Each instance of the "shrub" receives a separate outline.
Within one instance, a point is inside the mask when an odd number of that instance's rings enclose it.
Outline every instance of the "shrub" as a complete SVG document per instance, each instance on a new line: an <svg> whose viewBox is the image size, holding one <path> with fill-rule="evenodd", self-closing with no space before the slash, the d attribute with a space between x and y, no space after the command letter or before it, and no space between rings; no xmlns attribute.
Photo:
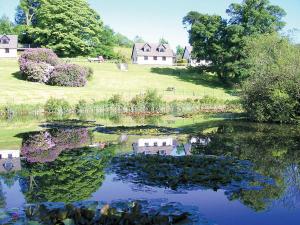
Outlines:
<svg viewBox="0 0 300 225"><path fill-rule="evenodd" d="M89 71L85 68L78 65L72 64L62 64L55 67L51 75L51 77L48 84L60 86L77 87L82 87L86 84Z"/></svg>
<svg viewBox="0 0 300 225"><path fill-rule="evenodd" d="M76 113L79 114L87 110L88 104L85 100L81 100L76 104L75 109Z"/></svg>
<svg viewBox="0 0 300 225"><path fill-rule="evenodd" d="M300 51L286 39L274 34L275 35L262 35L248 40L247 47L248 57L246 61L247 65L247 71L248 79L243 83L242 90L242 103L250 118L260 122L293 122L300 113Z"/></svg>
<svg viewBox="0 0 300 225"><path fill-rule="evenodd" d="M108 103L116 105L121 105L123 103L122 96L118 94L114 95L108 100Z"/></svg>
<svg viewBox="0 0 300 225"><path fill-rule="evenodd" d="M155 90L147 90L146 95L145 93L144 101L146 109L146 110L151 111L158 111L161 107L163 103L162 97L158 95L157 91Z"/></svg>
<svg viewBox="0 0 300 225"><path fill-rule="evenodd" d="M42 62L43 63L39 63L31 61L27 61L27 62L22 64L22 75L24 79L35 82L43 83L47 83L49 80L54 67L49 64Z"/></svg>
<svg viewBox="0 0 300 225"><path fill-rule="evenodd" d="M44 111L47 113L54 114L62 114L67 113L71 111L71 108L69 104L66 100L62 99L60 99L50 98L46 103L44 107Z"/></svg>
<svg viewBox="0 0 300 225"><path fill-rule="evenodd" d="M90 67L86 67L87 71L87 80L91 80L93 77L94 72L92 68Z"/></svg>
<svg viewBox="0 0 300 225"><path fill-rule="evenodd" d="M56 54L50 49L42 48L37 48L35 49L29 49L25 50L23 54L20 57L19 61L20 65L29 61L38 62L36 63L41 63L41 62L49 64L53 66L60 64L60 60Z"/></svg>

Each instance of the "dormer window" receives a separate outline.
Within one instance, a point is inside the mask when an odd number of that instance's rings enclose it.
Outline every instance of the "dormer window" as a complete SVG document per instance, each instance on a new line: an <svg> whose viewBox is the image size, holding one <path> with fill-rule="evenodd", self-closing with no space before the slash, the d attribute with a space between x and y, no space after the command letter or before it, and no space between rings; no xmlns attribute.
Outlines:
<svg viewBox="0 0 300 225"><path fill-rule="evenodd" d="M8 37L6 36L4 36L0 39L0 43L3 44L9 44L9 40L10 41Z"/></svg>
<svg viewBox="0 0 300 225"><path fill-rule="evenodd" d="M157 49L158 52L165 52L165 48L166 49L164 45L162 44L160 44Z"/></svg>
<svg viewBox="0 0 300 225"><path fill-rule="evenodd" d="M145 44L143 48L143 51L146 52L150 52L151 50L151 46L149 44Z"/></svg>

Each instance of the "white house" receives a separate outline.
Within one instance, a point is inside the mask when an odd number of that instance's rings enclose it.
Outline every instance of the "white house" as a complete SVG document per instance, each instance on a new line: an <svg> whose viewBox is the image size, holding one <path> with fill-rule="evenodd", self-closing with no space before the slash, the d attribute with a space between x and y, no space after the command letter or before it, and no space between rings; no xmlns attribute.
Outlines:
<svg viewBox="0 0 300 225"><path fill-rule="evenodd" d="M132 63L136 64L151 65L173 65L175 61L175 55L169 44L160 44L140 43L136 43L133 47L131 59L132 59Z"/></svg>
<svg viewBox="0 0 300 225"><path fill-rule="evenodd" d="M21 170L21 163L20 154L20 150L0 150L0 174L2 173L6 173L14 171L18 171Z"/></svg>
<svg viewBox="0 0 300 225"><path fill-rule="evenodd" d="M142 154L150 155L154 154L165 155L171 155L172 152L174 148L174 143L173 138L150 138L148 139L138 139L136 143L133 143L133 149L135 153Z"/></svg>
<svg viewBox="0 0 300 225"><path fill-rule="evenodd" d="M200 60L200 61L196 59L194 59L192 55L193 47L191 46L186 46L184 50L183 57L183 59L186 59L189 65L193 67L200 66L210 65L209 64L209 62L205 60Z"/></svg>
<svg viewBox="0 0 300 225"><path fill-rule="evenodd" d="M0 58L16 58L17 56L18 38L18 36L16 35L0 35Z"/></svg>

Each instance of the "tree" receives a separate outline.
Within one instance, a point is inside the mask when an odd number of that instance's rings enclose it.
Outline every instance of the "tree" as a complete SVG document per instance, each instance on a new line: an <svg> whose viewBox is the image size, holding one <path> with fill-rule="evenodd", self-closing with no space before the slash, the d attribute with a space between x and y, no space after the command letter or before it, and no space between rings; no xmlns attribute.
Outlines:
<svg viewBox="0 0 300 225"><path fill-rule="evenodd" d="M184 48L182 46L178 45L176 48L176 53L177 59L182 59L183 54L184 52Z"/></svg>
<svg viewBox="0 0 300 225"><path fill-rule="evenodd" d="M0 19L0 34L6 34L8 35L15 34L15 29L14 25L7 16L3 15Z"/></svg>
<svg viewBox="0 0 300 225"><path fill-rule="evenodd" d="M20 0L20 2L17 8L15 19L16 23L20 25L23 25L30 26L36 23L36 15L37 11L41 4L42 0Z"/></svg>
<svg viewBox="0 0 300 225"><path fill-rule="evenodd" d="M116 33L114 37L115 37L115 41L117 45L123 47L127 47L129 48L133 46L134 42L127 37L119 33Z"/></svg>
<svg viewBox="0 0 300 225"><path fill-rule="evenodd" d="M263 35L253 38L249 38L246 47L247 56L246 60L247 70L249 78L243 83L242 94L242 102L250 118L257 121L280 122L293 122L300 113L300 49L291 44L288 39L280 37L276 34L271 35Z"/></svg>
<svg viewBox="0 0 300 225"><path fill-rule="evenodd" d="M165 39L163 37L159 39L159 43L162 44L169 44L169 42Z"/></svg>
<svg viewBox="0 0 300 225"><path fill-rule="evenodd" d="M134 42L135 43L144 43L145 42L143 38L142 37L137 35L136 37L135 35Z"/></svg>
<svg viewBox="0 0 300 225"><path fill-rule="evenodd" d="M190 44L193 46L193 55L199 60L205 60L211 62L205 69L211 72L215 72L223 82L239 82L246 77L246 72L244 67L245 51L245 37L255 35L275 32L283 28L285 24L282 19L285 15L285 11L278 6L270 5L268 0L245 0L240 4L231 4L226 11L230 18L229 20L225 20L220 16L203 14L191 11L183 20L183 24L188 28Z"/></svg>
<svg viewBox="0 0 300 225"><path fill-rule="evenodd" d="M104 33L103 24L99 15L91 8L85 0L64 1L62 0L40 0L37 8L33 9L28 6L28 1L25 1L25 6L21 6L29 11L22 10L30 14L34 20L27 24L29 25L27 31L29 36L34 42L34 43L54 50L59 56L74 57L81 55L88 55L95 52L95 49L100 49L104 47L103 40Z"/></svg>

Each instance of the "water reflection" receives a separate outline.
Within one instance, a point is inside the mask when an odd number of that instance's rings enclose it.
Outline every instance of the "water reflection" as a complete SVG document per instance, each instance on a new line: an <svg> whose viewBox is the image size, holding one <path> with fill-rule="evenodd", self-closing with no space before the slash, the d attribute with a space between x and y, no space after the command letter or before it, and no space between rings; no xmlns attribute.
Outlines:
<svg viewBox="0 0 300 225"><path fill-rule="evenodd" d="M220 121L222 122L205 122L177 128L171 128L163 126L139 126L97 127L93 125L89 127L75 126L62 126L35 132L23 133L16 135L22 139L19 153L27 159L22 160L18 157L12 157L2 151L0 179L0 209L8 205L22 206L10 204L15 200L6 193L23 194L25 203L60 202L71 203L84 200L108 201L115 200L116 197L127 200L141 197L152 198L165 198L177 202L192 203L197 206L211 218L216 218L219 224L265 224L266 220L272 224L280 224L280 217L287 221L294 221L299 219L300 181L300 172L299 168L300 158L300 128L286 126L249 124L251 123ZM223 218L228 218L229 211L236 212L235 222L231 223ZM249 222L238 218L245 214ZM14 165L3 165L8 160L12 161ZM19 159L19 166L12 160ZM227 211L223 210L224 206L228 207ZM200 202L197 196L202 196ZM263 217L268 219L259 220Z"/></svg>
<svg viewBox="0 0 300 225"><path fill-rule="evenodd" d="M190 146L192 145L188 144L180 145L177 141L177 140L171 137L160 137L158 138L153 138L139 139L135 142L132 144L133 148L133 152L136 154L152 155L171 156L182 156L189 155L191 154L190 150L191 150Z"/></svg>
<svg viewBox="0 0 300 225"><path fill-rule="evenodd" d="M0 150L0 174L3 173L8 173L17 171L21 170L21 163L20 154L20 150Z"/></svg>

